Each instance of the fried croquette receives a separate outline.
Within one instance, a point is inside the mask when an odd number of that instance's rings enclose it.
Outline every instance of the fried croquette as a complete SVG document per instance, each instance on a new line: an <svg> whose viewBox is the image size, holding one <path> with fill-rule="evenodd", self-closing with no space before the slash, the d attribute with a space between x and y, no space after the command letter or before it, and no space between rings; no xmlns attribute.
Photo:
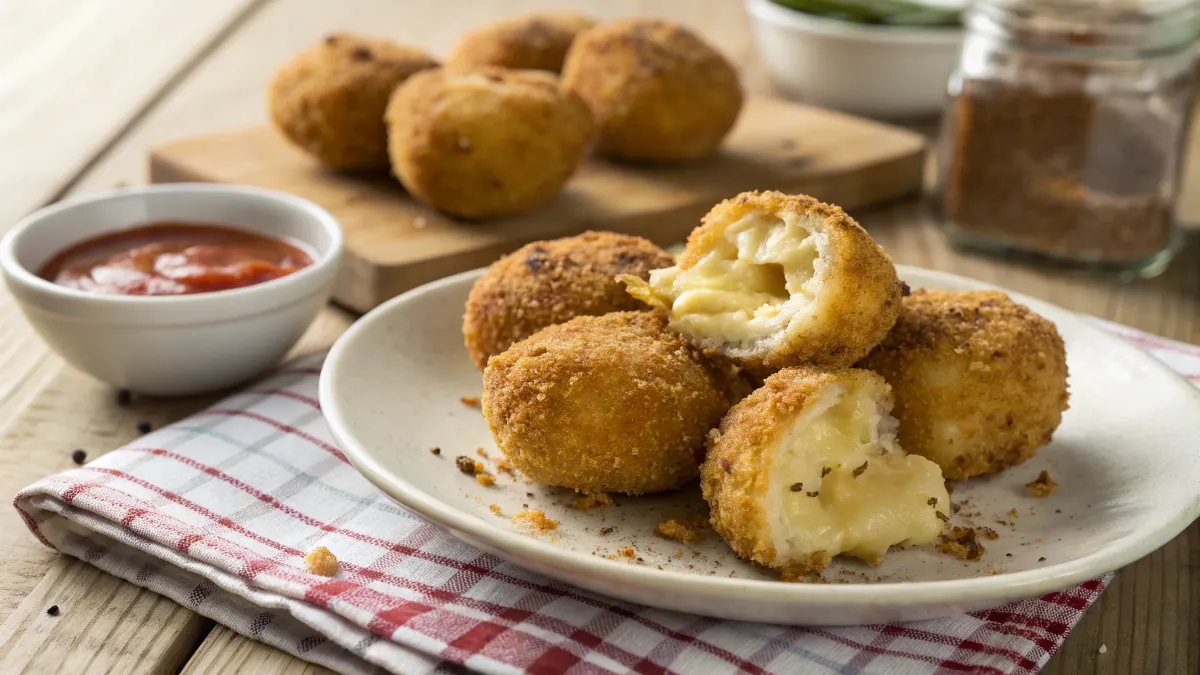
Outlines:
<svg viewBox="0 0 1200 675"><path fill-rule="evenodd" d="M484 373L483 411L498 446L517 469L535 482L593 493L645 494L677 488L695 479L703 456L705 434L718 424L731 402L722 384L722 373L682 337L666 330L664 317L652 312L617 312L598 316L583 316L546 328L491 359Z"/></svg>
<svg viewBox="0 0 1200 675"><path fill-rule="evenodd" d="M466 348L479 369L483 369L489 357L498 354L547 326L564 322L576 316L604 314L615 311L648 309L645 305L625 292L623 285L615 280L616 275L625 273L645 280L651 270L670 266L675 261L661 249L645 239L621 234L589 231L576 236L531 243L497 261L473 285L466 306L463 327Z"/></svg>
<svg viewBox="0 0 1200 675"><path fill-rule="evenodd" d="M467 219L515 214L547 201L556 194L582 159L594 132L591 114L581 99L560 89L557 78L549 73L485 67L467 73L438 68L417 74L396 90L387 108L389 151L394 173L413 196L446 213Z"/></svg>
<svg viewBox="0 0 1200 675"><path fill-rule="evenodd" d="M599 129L598 151L606 155L633 160L676 161L703 158L713 154L736 121L744 99L736 70L724 56L693 32L681 25L659 20L621 20L597 26L581 33L572 45L563 68L563 86L582 97L593 110Z"/></svg>
<svg viewBox="0 0 1200 675"><path fill-rule="evenodd" d="M393 90L413 74L439 65L434 58L418 49L398 44L389 40L336 32L293 57L276 72L269 86L268 105L270 118L287 139L325 165L335 169L386 169L388 161L384 113Z"/></svg>
<svg viewBox="0 0 1200 675"><path fill-rule="evenodd" d="M671 328L690 337L703 348L718 350L756 374L765 376L784 367L806 364L847 367L866 355L887 334L899 313L902 288L891 259L852 218L839 208L803 195L787 195L777 192L747 192L716 205L692 233L677 266L652 272L648 282L622 277L631 295L669 312Z"/></svg>
<svg viewBox="0 0 1200 675"><path fill-rule="evenodd" d="M905 449L939 463L947 479L993 474L1025 461L1052 438L1068 405L1066 347L1053 323L996 291L949 292L917 290L903 300L901 315L885 340L859 366L880 373L893 388L897 402L895 414L900 421L899 440Z"/></svg>
<svg viewBox="0 0 1200 675"><path fill-rule="evenodd" d="M591 19L582 15L566 13L538 13L503 19L468 32L457 44L446 59L447 66L455 68L471 68L479 66L495 66L513 69L526 69L543 70L557 73L561 71L567 51L578 34L594 25Z"/></svg>
<svg viewBox="0 0 1200 675"><path fill-rule="evenodd" d="M703 494L710 506L712 526L739 556L769 567L812 573L829 564L830 558L842 553L876 563L892 545L931 543L942 531L950 500L937 465L921 457L906 454L895 441L896 420L889 415L893 400L887 384L877 374L857 369L822 370L804 367L785 369L766 379L764 385L731 409L717 429L709 433L707 457L701 469Z"/></svg>

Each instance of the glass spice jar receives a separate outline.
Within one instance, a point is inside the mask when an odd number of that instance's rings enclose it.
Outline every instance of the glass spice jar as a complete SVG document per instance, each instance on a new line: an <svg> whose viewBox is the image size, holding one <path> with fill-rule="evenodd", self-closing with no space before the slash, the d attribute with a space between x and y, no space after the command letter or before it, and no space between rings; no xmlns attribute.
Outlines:
<svg viewBox="0 0 1200 675"><path fill-rule="evenodd" d="M1195 96L1200 9L1198 0L977 0L966 13L967 33L956 72L952 75L927 200L954 246L966 250L1022 257L1060 265L1151 276L1166 268L1178 240L1174 210Z"/></svg>

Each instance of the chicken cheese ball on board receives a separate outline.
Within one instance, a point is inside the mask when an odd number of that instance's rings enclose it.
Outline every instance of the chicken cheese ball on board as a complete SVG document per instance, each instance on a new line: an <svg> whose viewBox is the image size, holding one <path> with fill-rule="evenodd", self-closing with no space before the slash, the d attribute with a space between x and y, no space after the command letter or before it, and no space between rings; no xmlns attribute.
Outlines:
<svg viewBox="0 0 1200 675"><path fill-rule="evenodd" d="M676 161L702 158L713 154L733 126L740 111L743 97L736 70L720 53L693 32L677 24L658 20L621 20L597 26L580 34L572 45L563 68L563 86L582 97L592 109L599 127L598 151L604 154L633 160Z"/></svg>
<svg viewBox="0 0 1200 675"><path fill-rule="evenodd" d="M680 336L665 330L665 320L653 312L617 312L599 316L583 316L546 328L491 359L485 371L482 409L497 444L514 467L536 482L574 489L584 493L616 492L636 495L674 489L696 479L703 456L705 434L717 424L731 403L724 389L723 374Z"/></svg>
<svg viewBox="0 0 1200 675"><path fill-rule="evenodd" d="M385 169L388 165L386 130L383 117L389 98L396 87L414 73L438 65L435 59L422 51L383 39L336 32L295 56L276 72L269 86L268 103L270 117L277 128L294 144L333 169Z"/></svg>
<svg viewBox="0 0 1200 675"><path fill-rule="evenodd" d="M468 68L487 65L516 69L544 70L556 73L561 71L566 53L577 35L595 23L586 16L567 13L539 13L503 19L468 32L452 50L446 61L448 66L456 68Z"/></svg>
<svg viewBox="0 0 1200 675"><path fill-rule="evenodd" d="M691 235L677 266L651 272L649 282L623 277L631 295L669 312L671 328L686 335L706 349L716 349L754 373L765 376L784 367L805 364L849 366L867 354L887 334L899 312L902 288L890 258L852 218L839 208L803 195L787 195L777 192L749 192L715 205Z"/></svg>
<svg viewBox="0 0 1200 675"><path fill-rule="evenodd" d="M392 170L404 186L415 197L448 214L465 218L480 218L518 213L552 199L583 158L593 133L592 117L586 105L576 96L563 92L551 73L485 67L470 71L436 69L419 73L396 90L386 112Z"/></svg>
<svg viewBox="0 0 1200 675"><path fill-rule="evenodd" d="M531 243L497 261L474 283L467 302L463 325L465 345L476 365L482 370L488 359L547 326L560 323L581 315L599 315L615 311L648 309L646 305L628 295L615 276L626 273L645 280L651 270L673 265L673 259L661 249L643 238L607 232L586 232L577 236Z"/></svg>
<svg viewBox="0 0 1200 675"><path fill-rule="evenodd" d="M893 400L887 384L877 374L857 369L821 370L806 367L785 369L766 379L764 385L731 409L718 428L709 434L707 457L701 469L703 495L710 505L712 526L739 556L767 566L805 574L817 573L842 553L876 564L893 544L928 544L939 536L951 506L938 465L919 456L906 454L895 441L896 420L889 415Z"/></svg>
<svg viewBox="0 0 1200 675"><path fill-rule="evenodd" d="M1031 458L1041 446L1049 442L1068 406L1067 367L1064 344L1053 323L996 291L947 292L918 290L904 300L900 316L886 339L859 365L883 375L895 392L900 441L905 449L935 461L949 480L996 473Z"/></svg>

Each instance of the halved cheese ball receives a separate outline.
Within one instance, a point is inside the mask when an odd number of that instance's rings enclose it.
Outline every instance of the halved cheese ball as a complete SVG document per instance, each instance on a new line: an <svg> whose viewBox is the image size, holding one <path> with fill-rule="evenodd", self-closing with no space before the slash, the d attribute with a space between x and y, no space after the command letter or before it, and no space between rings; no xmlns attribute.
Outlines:
<svg viewBox="0 0 1200 675"><path fill-rule="evenodd" d="M787 195L777 192L748 192L716 205L692 233L678 265L650 273L649 282L623 277L631 295L669 311L670 327L697 342L702 348L719 350L756 374L765 375L785 367L807 364L841 367L854 364L885 337L899 313L902 287L891 260L861 227L841 209L804 195Z"/></svg>
<svg viewBox="0 0 1200 675"><path fill-rule="evenodd" d="M718 429L709 433L707 458L701 469L703 495L710 505L712 525L738 555L763 565L801 573L815 573L828 566L833 556L845 554L876 564L892 545L930 543L940 535L951 506L939 466L921 456L908 455L895 443L897 421L889 415L893 400L887 383L873 372L855 369L825 370L789 367L766 379L764 385L730 410Z"/></svg>

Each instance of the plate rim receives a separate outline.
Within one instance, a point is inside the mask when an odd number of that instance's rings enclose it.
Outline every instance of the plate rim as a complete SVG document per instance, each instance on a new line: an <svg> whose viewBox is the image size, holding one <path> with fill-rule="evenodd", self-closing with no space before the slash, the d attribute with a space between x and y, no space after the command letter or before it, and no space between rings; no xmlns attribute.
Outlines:
<svg viewBox="0 0 1200 675"><path fill-rule="evenodd" d="M901 607L969 602L973 605L998 604L1018 598L1030 598L1065 589L1127 566L1168 543L1200 516L1200 492L1183 508L1152 531L1132 535L1126 540L1075 559L1035 569L960 579L866 583L809 584L703 575L637 566L576 552L524 534L508 530L444 503L386 468L351 432L336 397L336 372L356 339L387 315L418 296L475 279L487 268L476 268L421 285L383 303L354 322L329 350L319 379L318 396L322 412L333 437L352 464L368 481L409 511L473 546L460 532L524 566L518 559L537 559L544 570L568 568L597 580L616 580L644 588L670 584L676 592L708 596L734 594L741 600L752 602L871 607ZM907 265L895 265L901 279L918 276L953 287L999 290L1042 314L1045 307L1083 328L1090 336L1129 353L1178 382L1181 389L1188 391L1195 407L1200 411L1200 390L1145 351L1084 321L1081 315L1048 302L965 276ZM542 572L561 581L563 576Z"/></svg>

